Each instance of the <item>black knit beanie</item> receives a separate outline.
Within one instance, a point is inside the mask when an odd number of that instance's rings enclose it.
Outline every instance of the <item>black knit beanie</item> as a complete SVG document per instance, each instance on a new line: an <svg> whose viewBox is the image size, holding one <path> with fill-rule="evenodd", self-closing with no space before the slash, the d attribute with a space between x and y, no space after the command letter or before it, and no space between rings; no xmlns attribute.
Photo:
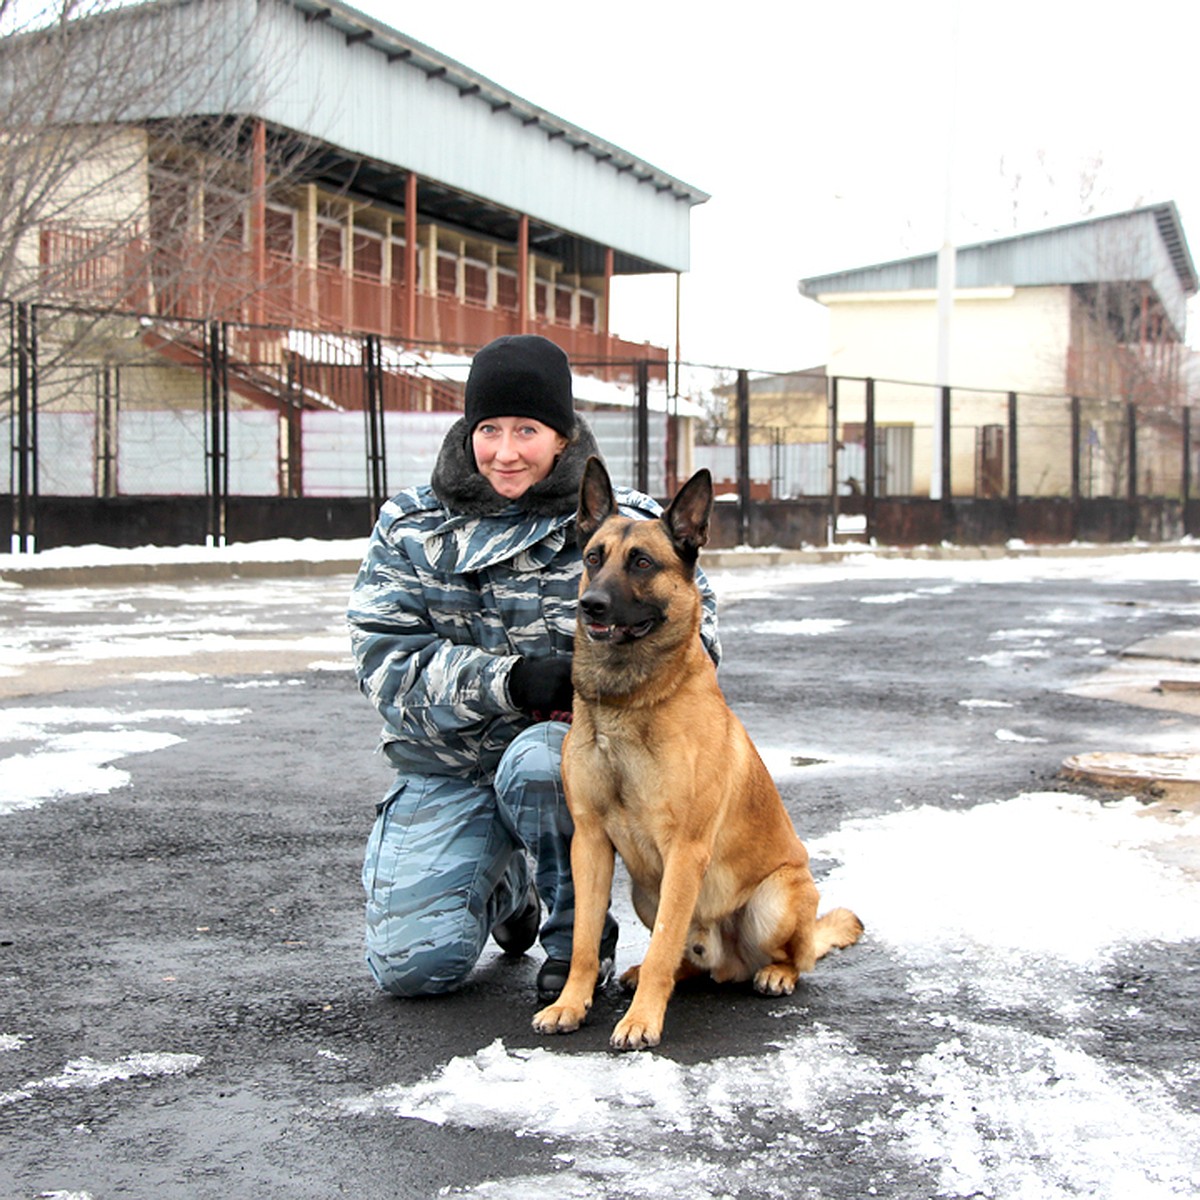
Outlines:
<svg viewBox="0 0 1200 1200"><path fill-rule="evenodd" d="M511 335L497 338L478 351L473 360L465 388L465 417L469 434L484 419L512 416L532 418L569 437L575 424L572 377L567 355L549 339L535 335Z"/></svg>

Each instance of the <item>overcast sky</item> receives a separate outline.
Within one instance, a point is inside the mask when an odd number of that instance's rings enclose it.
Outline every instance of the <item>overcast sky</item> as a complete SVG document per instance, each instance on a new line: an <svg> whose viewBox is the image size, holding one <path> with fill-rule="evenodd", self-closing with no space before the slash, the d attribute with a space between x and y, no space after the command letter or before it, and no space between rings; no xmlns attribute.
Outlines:
<svg viewBox="0 0 1200 1200"><path fill-rule="evenodd" d="M1193 136L1200 97L1196 69L1200 5L1181 1L1132 6L1057 0L962 1L957 7L957 54L951 53L954 0L843 3L751 0L718 6L626 0L588 6L529 0L511 6L473 0L440 5L358 0L359 7L525 97L713 195L692 213L692 270L683 283L683 355L693 361L778 370L821 364L827 356L823 310L798 296L795 282L804 276L936 250L942 239L947 146L953 142L952 230L960 244L1158 201L1175 200L1196 254L1200 252L1200 171ZM674 346L674 281L619 285L614 298L614 331ZM1200 309L1193 303L1189 342L1200 346Z"/></svg>

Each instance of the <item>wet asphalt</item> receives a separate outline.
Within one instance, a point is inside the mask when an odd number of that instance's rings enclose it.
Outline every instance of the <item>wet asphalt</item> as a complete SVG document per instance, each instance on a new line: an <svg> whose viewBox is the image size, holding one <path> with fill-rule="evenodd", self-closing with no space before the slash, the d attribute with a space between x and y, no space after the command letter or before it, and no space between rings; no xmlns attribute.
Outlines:
<svg viewBox="0 0 1200 1200"><path fill-rule="evenodd" d="M0 1196L189 1197L381 1198L503 1194L503 1180L541 1180L528 1194L642 1196L637 1178L572 1179L570 1161L554 1138L378 1115L349 1119L335 1107L340 1099L427 1078L447 1062L500 1040L512 1050L548 1048L563 1056L602 1054L624 1001L615 987L599 997L590 1024L574 1037L548 1042L531 1032L537 954L513 961L490 950L462 992L438 1000L398 1002L375 991L361 962L360 854L388 774L373 752L378 723L346 670L305 670L299 657L268 676L238 660L203 678L76 677L69 690L0 700L0 710L50 704L161 714L155 726L179 734L176 746L119 760L131 783L106 794L68 797L0 817L0 1034L16 1039L0 1056ZM1070 693L1137 641L1196 623L1200 597L1189 583L1106 584L1102 566L1090 582L846 581L762 591L723 605L721 686L778 775L784 800L802 836L817 839L845 822L924 805L963 809L1030 791L1068 791L1105 800L1104 790L1060 778L1061 761L1078 751L1151 746L1191 717ZM720 1160L728 1196L916 1197L944 1194L935 1165L895 1158L861 1130L900 1118L908 1101L882 1077L817 1128L750 1113L730 1116L737 1138L696 1140L696 1159ZM1167 1079L1181 1110L1200 1116L1200 1087L1183 1087L1173 1070L1200 1051L1200 947L1145 944L1126 951L1094 982L1093 1013L1109 1063ZM944 1038L906 988L907 966L869 936L822 964L803 988L803 1020L891 1066L933 1051ZM769 1059L781 1033L780 1004L739 988L684 988L671 1004L662 1057L690 1069L714 1059ZM136 1054L197 1056L176 1073L146 1071L103 1086L68 1086L65 1064L126 1062ZM326 628L349 579L307 583L279 618L302 632ZM803 1176L771 1177L771 1152L785 1138L802 1145ZM644 938L622 893L620 968L633 963ZM191 611L186 586L145 599L165 622ZM980 662L1028 646L1051 614L1062 630L1047 653ZM997 739L995 716L961 703L973 696L1011 705L1011 740ZM230 723L198 724L171 713L243 709ZM1033 1032L1054 1038L1060 1018L1037 1010L1022 1018ZM953 1002L963 1019L987 1017L987 1002L965 995ZM780 636L781 623L834 622L817 635ZM1145 1021L1121 1020L1132 987ZM113 589L114 607L141 604L135 591ZM747 1156L761 1164L752 1175L733 1170ZM816 859L817 883L832 864Z"/></svg>

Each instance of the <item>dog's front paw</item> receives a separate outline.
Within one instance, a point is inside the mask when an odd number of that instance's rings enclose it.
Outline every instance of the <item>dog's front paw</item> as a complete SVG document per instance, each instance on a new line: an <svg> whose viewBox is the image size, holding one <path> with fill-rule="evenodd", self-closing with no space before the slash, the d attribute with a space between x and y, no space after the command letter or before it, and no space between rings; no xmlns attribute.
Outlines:
<svg viewBox="0 0 1200 1200"><path fill-rule="evenodd" d="M758 971L754 978L754 989L764 995L791 995L794 991L799 975L794 966L774 963L769 964Z"/></svg>
<svg viewBox="0 0 1200 1200"><path fill-rule="evenodd" d="M578 1030L585 1020L588 1012L587 1006L580 1007L556 1002L535 1014L532 1022L534 1030L545 1034L568 1033Z"/></svg>
<svg viewBox="0 0 1200 1200"><path fill-rule="evenodd" d="M640 1017L631 1009L616 1026L610 1040L610 1044L614 1049L627 1050L638 1050L650 1048L658 1045L661 1039L662 1027L662 1019L649 1019Z"/></svg>

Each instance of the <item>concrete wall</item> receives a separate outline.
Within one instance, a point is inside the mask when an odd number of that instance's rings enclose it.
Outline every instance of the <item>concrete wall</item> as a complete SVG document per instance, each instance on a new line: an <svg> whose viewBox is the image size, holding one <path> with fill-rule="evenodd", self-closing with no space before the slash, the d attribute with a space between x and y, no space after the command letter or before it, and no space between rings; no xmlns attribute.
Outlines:
<svg viewBox="0 0 1200 1200"><path fill-rule="evenodd" d="M951 330L950 377L958 386L1024 392L1062 393L1065 385L1070 329L1069 289L1063 287L966 289L956 293ZM830 313L830 351L828 369L831 375L865 376L932 384L936 382L937 321L935 292L833 294L819 297Z"/></svg>

